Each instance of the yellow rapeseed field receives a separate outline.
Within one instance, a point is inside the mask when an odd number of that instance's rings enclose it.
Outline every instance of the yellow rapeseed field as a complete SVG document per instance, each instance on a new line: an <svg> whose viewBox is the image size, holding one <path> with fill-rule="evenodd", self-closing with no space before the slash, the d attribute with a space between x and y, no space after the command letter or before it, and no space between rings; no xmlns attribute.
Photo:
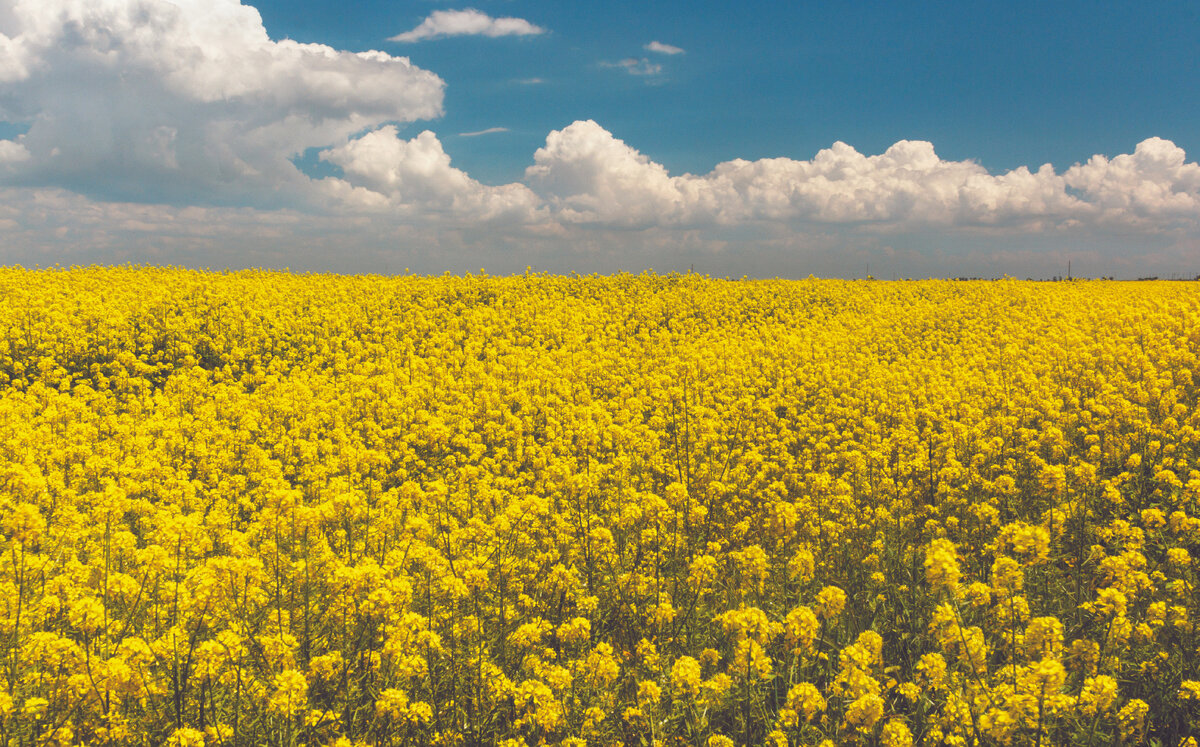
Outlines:
<svg viewBox="0 0 1200 747"><path fill-rule="evenodd" d="M905 745L1187 744L1200 729L1200 568L1200 283L727 281L693 275L358 277L124 267L0 272L0 740L7 744L270 745L504 744Z"/></svg>

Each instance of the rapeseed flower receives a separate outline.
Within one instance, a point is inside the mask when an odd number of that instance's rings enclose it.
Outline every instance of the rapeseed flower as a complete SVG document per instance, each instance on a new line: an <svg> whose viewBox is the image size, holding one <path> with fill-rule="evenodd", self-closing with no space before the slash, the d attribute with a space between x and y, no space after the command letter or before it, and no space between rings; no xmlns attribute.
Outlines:
<svg viewBox="0 0 1200 747"><path fill-rule="evenodd" d="M1067 744L1110 739L1174 744L1200 730L1188 664L1197 617L1195 546L1200 539L1199 401L1200 295L1193 284L724 281L694 275L357 277L96 267L32 272L0 267L0 728L11 742L126 743L139 734L188 744L372 744L701 742L724 735L754 743L1005 743Z"/></svg>

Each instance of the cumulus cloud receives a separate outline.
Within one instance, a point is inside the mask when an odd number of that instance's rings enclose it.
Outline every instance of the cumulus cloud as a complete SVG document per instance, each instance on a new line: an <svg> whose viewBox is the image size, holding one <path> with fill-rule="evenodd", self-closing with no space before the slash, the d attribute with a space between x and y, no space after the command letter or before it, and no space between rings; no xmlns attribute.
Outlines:
<svg viewBox="0 0 1200 747"><path fill-rule="evenodd" d="M879 154L865 154L840 141L806 159L727 160L704 174L674 174L590 119L550 132L519 183L485 186L455 165L432 131L402 138L402 123L441 116L444 83L436 75L383 52L349 53L320 45L270 40L255 9L227 0L0 0L0 118L25 132L0 143L0 264L66 261L161 261L200 265L265 265L353 271L417 267L427 271L533 264L565 270L670 267L684 255L738 273L774 274L797 256L817 271L841 272L832 257L846 256L857 267L874 256L908 264L903 272L941 274L958 259L991 272L1035 273L1051 247L1074 245L1080 259L1138 273L1194 269L1200 246L1200 166L1171 141L1151 137L1126 154L1097 156L1060 172L1049 165L992 173L975 162L942 159L929 142L901 140ZM525 33L522 19L493 19L475 10L432 16L410 35ZM312 180L292 162L315 151L338 175ZM606 64L636 75L657 76L663 67L642 57ZM646 50L669 55L668 45L655 42ZM973 237L970 251L957 249L963 236ZM463 137L506 131L495 126ZM1137 244L1136 260L1122 253Z"/></svg>
<svg viewBox="0 0 1200 747"><path fill-rule="evenodd" d="M453 36L476 35L488 37L542 35L546 30L521 18L509 17L494 18L480 11L472 9L449 11L434 11L415 28L389 38L389 41L407 43Z"/></svg>
<svg viewBox="0 0 1200 747"><path fill-rule="evenodd" d="M519 223L531 222L539 214L538 197L523 184L512 184L495 187L485 186L451 165L451 159L434 133L426 130L411 140L401 139L395 126L385 126L342 145L320 152L320 159L339 166L344 174L344 179L326 179L326 188L352 206L403 211L422 221L448 215L469 222L505 221Z"/></svg>
<svg viewBox="0 0 1200 747"><path fill-rule="evenodd" d="M674 212L681 208L684 198L678 189L679 181L669 176L666 169L614 137L592 120L576 122L562 130L551 131L544 146L534 153L534 164L526 170L525 178L567 221L622 224L644 224L663 219L673 221L661 211Z"/></svg>
<svg viewBox="0 0 1200 747"><path fill-rule="evenodd" d="M690 266L713 275L752 276L862 275L866 261L876 276L1012 275L1042 277L1063 273L1069 256L1078 275L1164 276L1195 269L1200 243L1194 233L1181 235L1123 233L1109 240L1086 233L1050 236L1039 234L991 235L969 242L937 232L873 236L839 224L807 224L799 231L768 224L749 231L745 226L709 229L652 226L639 230L546 220L527 224L419 221L404 217L397 210L312 212L231 207L193 207L96 201L62 189L0 188L0 266L144 262L202 267L289 267L298 271L401 273L407 268L422 273L475 271L482 267L499 274L522 272L527 264L548 271L685 270Z"/></svg>
<svg viewBox="0 0 1200 747"><path fill-rule="evenodd" d="M1049 163L1035 170L1024 167L993 175L975 162L940 159L930 142L901 140L879 155L865 155L839 141L807 161L779 158L722 162L707 174L675 176L592 121L580 121L550 134L525 176L563 220L581 224L699 226L771 221L787 224L839 224L876 230L924 227L999 228L1023 231L1070 228L1103 221L1142 226L1169 219L1194 224L1200 219L1200 165L1185 162L1185 153L1168 141L1153 138L1138 145L1134 153L1107 159L1100 155L1059 175Z"/></svg>
<svg viewBox="0 0 1200 747"><path fill-rule="evenodd" d="M9 140L0 140L0 169L17 165L29 160L32 157L28 150L23 144Z"/></svg>
<svg viewBox="0 0 1200 747"><path fill-rule="evenodd" d="M1093 156L1087 163L1074 165L1063 174L1066 185L1082 193L1097 213L1100 220L1132 223L1144 226L1152 226L1179 219L1195 221L1200 214L1200 164L1186 162L1186 152L1170 141L1155 137L1143 141L1137 145L1133 154L1122 154L1109 159L1102 155Z"/></svg>
<svg viewBox="0 0 1200 747"><path fill-rule="evenodd" d="M661 54L674 55L683 54L685 50L679 47L663 43L656 40L648 43L643 47L648 51Z"/></svg>
<svg viewBox="0 0 1200 747"><path fill-rule="evenodd" d="M646 58L626 58L615 62L605 61L600 63L601 67L621 69L631 75L640 76L654 76L660 74L663 68L661 64L651 62Z"/></svg>
<svg viewBox="0 0 1200 747"><path fill-rule="evenodd" d="M10 184L56 185L105 198L217 203L285 204L300 200L308 182L290 160L306 150L344 141L352 134L385 123L435 117L441 115L444 83L438 76L383 52L344 53L323 45L270 40L257 11L234 0L9 0L0 19L0 119L30 125L26 133L0 146L0 162L6 165Z"/></svg>

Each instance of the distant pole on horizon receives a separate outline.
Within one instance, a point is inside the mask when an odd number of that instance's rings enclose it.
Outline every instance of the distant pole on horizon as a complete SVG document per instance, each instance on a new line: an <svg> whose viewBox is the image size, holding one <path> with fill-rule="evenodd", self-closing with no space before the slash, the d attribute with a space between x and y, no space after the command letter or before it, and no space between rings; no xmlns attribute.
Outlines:
<svg viewBox="0 0 1200 747"><path fill-rule="evenodd" d="M1069 282L1072 280L1071 269L1071 261L1069 258L1068 263L1068 274L1067 278Z"/></svg>

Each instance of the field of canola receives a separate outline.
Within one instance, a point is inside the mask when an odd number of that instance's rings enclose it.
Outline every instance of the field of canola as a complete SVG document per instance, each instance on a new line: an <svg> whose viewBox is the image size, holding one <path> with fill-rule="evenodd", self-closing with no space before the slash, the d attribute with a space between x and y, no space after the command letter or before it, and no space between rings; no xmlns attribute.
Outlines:
<svg viewBox="0 0 1200 747"><path fill-rule="evenodd" d="M1200 731L1200 566L1200 283L724 281L697 276L353 277L126 268L0 270L0 740L6 744L333 745L441 744L961 745L1186 744Z"/></svg>

